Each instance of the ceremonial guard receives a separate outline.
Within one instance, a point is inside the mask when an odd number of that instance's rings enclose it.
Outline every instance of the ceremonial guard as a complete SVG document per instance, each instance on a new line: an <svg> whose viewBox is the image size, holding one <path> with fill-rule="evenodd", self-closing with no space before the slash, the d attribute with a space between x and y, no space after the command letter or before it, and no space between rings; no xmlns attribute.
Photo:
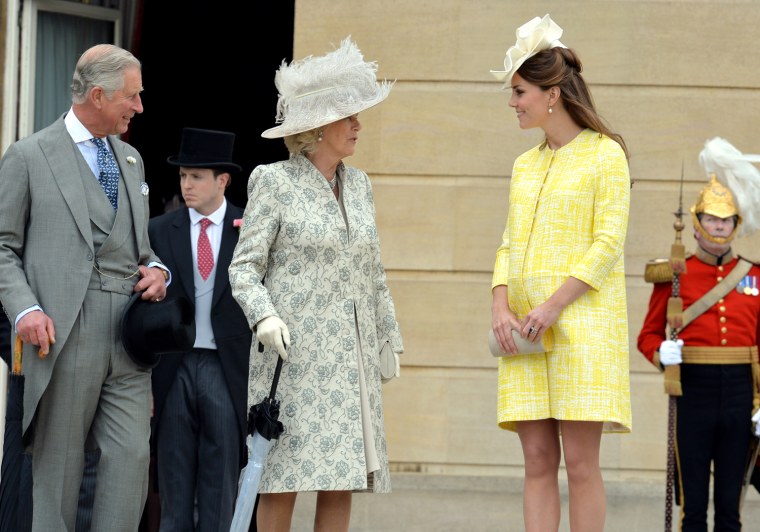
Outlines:
<svg viewBox="0 0 760 532"><path fill-rule="evenodd" d="M700 163L710 178L710 183L700 191L696 204L690 208L697 246L694 254L680 261L653 261L648 264L645 278L654 284L647 314L638 339L638 348L657 368L666 372L666 391L675 398L674 447L677 475L675 480L681 512L682 532L706 530L711 469L714 477L714 531L741 531L740 510L748 463L754 465L755 440L760 402L758 391L758 343L760 320L760 266L733 253L731 243L737 234L746 235L757 229L757 220L752 212L760 189L760 173L751 163L757 156L745 156L723 139L716 138L707 142L700 156Z"/></svg>

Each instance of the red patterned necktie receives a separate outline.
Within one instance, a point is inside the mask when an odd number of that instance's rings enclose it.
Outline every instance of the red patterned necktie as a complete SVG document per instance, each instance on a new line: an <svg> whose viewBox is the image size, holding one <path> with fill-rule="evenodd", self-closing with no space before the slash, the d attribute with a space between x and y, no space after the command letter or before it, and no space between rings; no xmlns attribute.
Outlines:
<svg viewBox="0 0 760 532"><path fill-rule="evenodd" d="M214 265L214 258L209 239L206 233L206 229L212 222L207 218L203 218L200 222L201 226L197 244L197 253L198 269L201 276L205 280L209 277Z"/></svg>

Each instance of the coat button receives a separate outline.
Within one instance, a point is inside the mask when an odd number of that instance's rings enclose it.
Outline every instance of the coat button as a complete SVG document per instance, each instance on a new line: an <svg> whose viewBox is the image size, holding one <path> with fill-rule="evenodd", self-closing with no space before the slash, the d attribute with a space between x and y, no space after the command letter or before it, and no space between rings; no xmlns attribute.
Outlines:
<svg viewBox="0 0 760 532"><path fill-rule="evenodd" d="M94 260L93 259L93 254L92 252L88 252L87 256L87 260L90 261Z"/></svg>
<svg viewBox="0 0 760 532"><path fill-rule="evenodd" d="M726 339L722 339L721 341L721 345L727 345L728 341Z"/></svg>

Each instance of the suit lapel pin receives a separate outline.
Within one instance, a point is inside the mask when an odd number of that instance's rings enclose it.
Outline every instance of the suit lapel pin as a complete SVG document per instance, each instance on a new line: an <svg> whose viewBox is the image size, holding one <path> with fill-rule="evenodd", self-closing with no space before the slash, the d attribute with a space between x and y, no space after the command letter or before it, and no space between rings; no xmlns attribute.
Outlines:
<svg viewBox="0 0 760 532"><path fill-rule="evenodd" d="M140 187L140 191L143 196L148 196L149 192L149 187L147 183L145 182L141 182Z"/></svg>

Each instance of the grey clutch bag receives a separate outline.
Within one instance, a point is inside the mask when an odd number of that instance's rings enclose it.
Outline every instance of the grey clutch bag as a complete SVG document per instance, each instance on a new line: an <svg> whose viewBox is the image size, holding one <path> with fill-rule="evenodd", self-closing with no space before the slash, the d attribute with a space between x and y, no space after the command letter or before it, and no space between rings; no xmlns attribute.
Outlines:
<svg viewBox="0 0 760 532"><path fill-rule="evenodd" d="M542 353L546 351L543 337L541 342L534 343L522 338L517 330L512 330L512 337L518 349L518 354L525 354ZM502 350L492 330L489 330L488 343L491 354L495 357L501 357L516 356Z"/></svg>

